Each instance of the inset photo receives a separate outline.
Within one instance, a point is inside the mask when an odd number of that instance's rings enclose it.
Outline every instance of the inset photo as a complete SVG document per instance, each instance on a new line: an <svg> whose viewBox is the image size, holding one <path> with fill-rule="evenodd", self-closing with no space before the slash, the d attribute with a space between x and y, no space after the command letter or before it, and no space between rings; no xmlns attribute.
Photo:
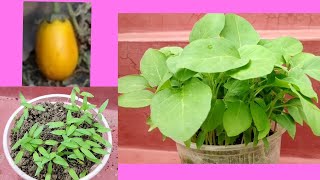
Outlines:
<svg viewBox="0 0 320 180"><path fill-rule="evenodd" d="M76 85L80 87L90 87L90 68L91 46L91 3L83 2L72 3L68 2L24 2L23 23L23 84L25 86L72 86Z"/></svg>
<svg viewBox="0 0 320 180"><path fill-rule="evenodd" d="M106 179L117 180L118 172L117 151L118 137L117 133L118 129L117 116L117 88L113 87L80 88L76 87L72 88L66 87L61 88L51 87L5 87L0 89L0 101L1 121L0 129L1 135L0 143L2 147L0 151L0 159L1 165L0 170L3 177L9 177L12 179L21 179L32 180L37 179L41 180L82 179Z"/></svg>
<svg viewBox="0 0 320 180"><path fill-rule="evenodd" d="M320 112L318 99L320 92L320 59L319 55L320 23L314 19L320 18L320 14L239 14L231 13L185 14L181 13L163 14L128 13L118 15L119 21L118 46L119 70L118 91L120 137L119 163L145 164L152 163L222 164L266 164L289 163L320 163L320 158Z"/></svg>

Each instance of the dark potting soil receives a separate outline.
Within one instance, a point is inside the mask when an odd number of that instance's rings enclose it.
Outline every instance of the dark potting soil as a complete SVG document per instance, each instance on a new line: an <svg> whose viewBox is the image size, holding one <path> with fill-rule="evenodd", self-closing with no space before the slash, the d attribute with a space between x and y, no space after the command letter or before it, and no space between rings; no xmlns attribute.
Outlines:
<svg viewBox="0 0 320 180"><path fill-rule="evenodd" d="M40 126L41 125L45 125L49 122L61 121L66 122L67 109L64 108L64 103L51 103L47 102L43 103L38 103L41 105L47 110L43 112L32 109L29 110L29 114L28 118L24 122L24 123L19 131L15 133L11 130L11 147L28 132L33 125L38 122ZM20 169L24 172L30 176L40 180L44 179L47 172L47 167L48 163L46 164L38 177L35 176L37 165L33 161L33 157L29 152L25 151L22 160L17 164ZM82 172L86 170L90 173L90 169L95 163L85 159L84 163L82 164L75 160L69 159L63 157L68 163L70 167L75 170L78 175ZM53 163L53 169L52 173L51 180L70 180L72 179L67 171L61 166ZM60 136L54 135L49 132L53 131L46 126L45 127L40 136L43 141L51 139L60 142L64 139ZM20 150L21 147L11 151L11 155L14 159ZM78 127L82 128L94 128L85 122ZM78 118L82 115L78 112L76 113L72 113L72 117ZM103 156L101 154L92 153L99 159ZM53 146L51 152L55 151L58 145ZM42 145L46 150L50 147L46 145ZM82 136L83 139L88 139L88 136ZM18 121L20 117L16 118L16 122ZM105 147L101 144L100 144L103 148Z"/></svg>

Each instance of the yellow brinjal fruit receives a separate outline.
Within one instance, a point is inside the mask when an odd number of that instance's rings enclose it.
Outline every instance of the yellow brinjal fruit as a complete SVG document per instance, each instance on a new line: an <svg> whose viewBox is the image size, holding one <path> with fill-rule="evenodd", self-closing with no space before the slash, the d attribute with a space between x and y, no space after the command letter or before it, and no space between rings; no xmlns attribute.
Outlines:
<svg viewBox="0 0 320 180"><path fill-rule="evenodd" d="M57 80L61 81L66 79L72 75L77 65L78 61L78 49L76 37L73 27L70 21L66 18L62 20L57 19L50 21L43 21L40 25L38 31L36 35L36 44L35 48L36 54L36 61L41 71L48 79L53 80Z"/></svg>

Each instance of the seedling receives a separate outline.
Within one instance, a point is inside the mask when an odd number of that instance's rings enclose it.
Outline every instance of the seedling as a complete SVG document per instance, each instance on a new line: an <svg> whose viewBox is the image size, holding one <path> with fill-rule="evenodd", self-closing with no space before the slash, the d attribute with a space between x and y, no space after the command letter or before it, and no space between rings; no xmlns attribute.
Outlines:
<svg viewBox="0 0 320 180"><path fill-rule="evenodd" d="M14 158L15 163L19 166L19 165L23 158L32 158L32 160L37 167L34 173L28 175L39 178L41 173L45 174L44 179L49 180L55 171L55 167L59 166L66 170L72 179L78 179L85 176L89 171L92 165L88 167L77 175L77 164L84 165L91 161L95 163L101 163L101 157L107 154L106 148L110 148L111 144L107 140L103 138L102 134L110 131L110 129L105 127L97 121L97 118L102 118L102 114L106 108L108 103L108 99L101 105L97 114L93 116L90 110L94 109L96 106L89 104L88 99L94 97L90 92L80 92L80 88L74 87L70 96L70 104L63 105L50 103L51 105L61 109L66 113L65 118L59 120L51 118L50 120L46 119L38 122L31 122L33 123L32 127L25 132L22 138L15 140L13 137L18 136L22 126L24 125L29 126L30 125L25 123L26 119L30 123L30 117L31 109L39 111L40 113L39 117L43 117L41 113L49 113L49 106L45 103L33 105L27 102L22 94L20 93L21 104L24 106L24 112L18 119L12 131L12 141L11 151L17 152ZM83 98L83 103L79 107L76 103L80 96Z"/></svg>

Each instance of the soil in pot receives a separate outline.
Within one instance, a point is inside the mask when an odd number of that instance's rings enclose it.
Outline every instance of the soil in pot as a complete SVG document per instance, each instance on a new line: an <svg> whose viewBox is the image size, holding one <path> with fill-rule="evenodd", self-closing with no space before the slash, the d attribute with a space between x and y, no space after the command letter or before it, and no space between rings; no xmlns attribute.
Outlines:
<svg viewBox="0 0 320 180"><path fill-rule="evenodd" d="M43 112L34 109L30 109L28 118L24 122L21 128L18 132L13 132L11 129L11 137L10 135L11 143L11 147L28 132L35 123L39 123L39 125L44 125L50 122L54 122L61 121L66 122L67 110L64 106L64 103L54 103L47 102L38 104L41 105L47 110ZM22 159L17 165L20 169L28 175L37 179L45 179L48 163L46 164L38 177L35 176L37 166L34 162L32 156L33 155L26 151L25 152ZM79 174L85 171L89 172L91 168L95 163L86 159L81 163L75 160L63 157L68 163L70 168L74 169L77 174ZM53 166L51 180L67 180L72 179L67 171L61 166L54 163L53 162ZM45 126L40 136L43 141L48 140L54 140L60 142L64 141L62 137L57 135L51 134L52 130ZM11 151L11 155L13 159L14 159L20 150L20 147L16 149ZM93 126L85 122L78 127L87 129L89 128L93 128ZM81 113L77 112L71 114L75 118L81 117ZM101 159L102 155L93 153L98 159ZM58 145L52 146L52 152L56 150ZM82 136L83 140L89 139L89 136ZM46 145L42 145L46 150L50 147ZM102 148L106 147L102 144L100 144ZM18 121L20 117L16 118L16 122ZM97 132L101 137L102 133Z"/></svg>

